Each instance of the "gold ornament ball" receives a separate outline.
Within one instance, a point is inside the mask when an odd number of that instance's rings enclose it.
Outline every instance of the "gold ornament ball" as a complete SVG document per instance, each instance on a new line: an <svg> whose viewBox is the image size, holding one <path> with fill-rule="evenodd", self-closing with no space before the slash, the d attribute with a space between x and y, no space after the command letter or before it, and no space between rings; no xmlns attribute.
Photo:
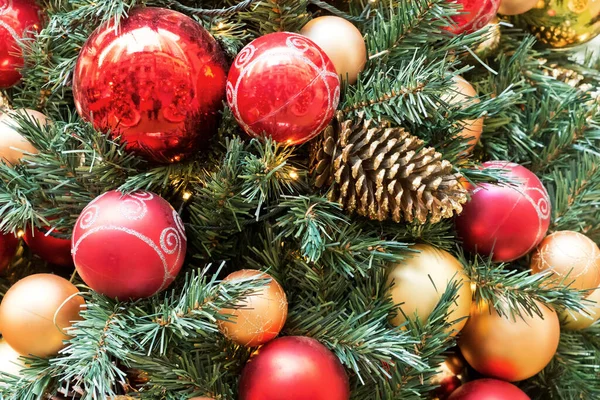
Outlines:
<svg viewBox="0 0 600 400"><path fill-rule="evenodd" d="M260 279L271 279L269 283L242 299L236 304L237 308L220 310L220 314L232 316L228 321L218 320L219 329L226 337L240 345L252 347L261 345L277 337L284 325L287 318L288 308L287 298L283 289L277 281L269 275L257 270L239 270L227 276L223 281L247 280L251 278Z"/></svg>
<svg viewBox="0 0 600 400"><path fill-rule="evenodd" d="M367 59L367 53L365 41L360 31L350 22L342 18L334 16L323 16L312 20L303 27L300 33L314 41L329 57L333 63L337 72L344 81L347 78L349 84L354 84L357 80L358 74L364 69Z"/></svg>
<svg viewBox="0 0 600 400"><path fill-rule="evenodd" d="M532 9L537 4L539 0L501 0L500 5L498 12L499 14L511 16L514 15L522 14Z"/></svg>
<svg viewBox="0 0 600 400"><path fill-rule="evenodd" d="M41 113L35 110L21 109L5 113L0 115L0 160L10 164L17 164L26 153L37 154L37 149L31 143L21 136L17 129L18 123L13 114L26 115L41 125L47 124L47 118Z"/></svg>
<svg viewBox="0 0 600 400"><path fill-rule="evenodd" d="M447 93L442 96L442 100L452 105L461 104L468 104L479 103L476 92L472 85L460 76L453 76L453 82ZM465 138L469 138L468 144L469 144L468 152L472 151L472 150L479 140L482 134L484 126L484 118L482 117L475 120L468 120L460 121L461 126L463 127L458 136Z"/></svg>
<svg viewBox="0 0 600 400"><path fill-rule="evenodd" d="M0 330L5 340L19 353L23 355L34 355L40 357L46 357L56 355L64 346L63 341L71 338L67 334L67 329L71 326L72 322L80 319L79 312L85 301L79 296L73 296L79 292L75 286L65 279L51 274L34 274L19 281L8 290L0 306Z"/></svg>
<svg viewBox="0 0 600 400"><path fill-rule="evenodd" d="M537 5L521 17L519 16L513 17L516 25L527 28L537 37L539 41L554 48L560 48L576 46L588 42L600 33L600 1L596 0L540 0ZM517 2L522 0L512 0Z"/></svg>
<svg viewBox="0 0 600 400"><path fill-rule="evenodd" d="M486 59L496 54L498 51L501 39L501 31L498 17L494 17L486 26L488 30L485 30L485 40L480 43L474 50L475 54L482 59ZM470 62L478 62L472 56Z"/></svg>
<svg viewBox="0 0 600 400"><path fill-rule="evenodd" d="M572 311L564 311L560 313L561 320L564 320L563 328L569 330L581 330L589 327L600 318L600 289L595 289L586 299L595 302L593 303L585 303L587 310L587 314L579 313Z"/></svg>
<svg viewBox="0 0 600 400"><path fill-rule="evenodd" d="M438 303L449 283L453 280L462 282L456 302L450 307L449 322L468 317L472 300L471 286L460 262L448 252L429 245L419 244L411 248L420 252L413 255L399 263L390 265L388 285L392 285L389 290L394 304L401 304L396 314L392 315L390 321L394 326L398 326L406 322L406 317L412 319L417 314L421 322L425 322ZM465 318L452 325L453 335L462 329L466 322Z"/></svg>
<svg viewBox="0 0 600 400"><path fill-rule="evenodd" d="M558 316L544 305L540 303L537 304L541 311L543 319L536 315L532 317L522 312L523 318L516 316L500 316L497 311L484 302L478 305L473 305L470 317L459 338L459 346L463 355L471 367L484 375L512 382L523 380L532 377L541 371L552 359L558 347L560 334L560 326Z"/></svg>
<svg viewBox="0 0 600 400"><path fill-rule="evenodd" d="M20 354L15 351L4 339L0 338L0 372L8 374L15 376L19 376L22 369L26 368L25 364L19 359Z"/></svg>
<svg viewBox="0 0 600 400"><path fill-rule="evenodd" d="M556 283L564 280L564 284L571 283L571 287L581 290L591 289L590 291L600 286L600 250L595 243L584 235L573 231L559 231L547 236L540 244L532 257L530 266L533 273L551 271L556 278Z"/></svg>

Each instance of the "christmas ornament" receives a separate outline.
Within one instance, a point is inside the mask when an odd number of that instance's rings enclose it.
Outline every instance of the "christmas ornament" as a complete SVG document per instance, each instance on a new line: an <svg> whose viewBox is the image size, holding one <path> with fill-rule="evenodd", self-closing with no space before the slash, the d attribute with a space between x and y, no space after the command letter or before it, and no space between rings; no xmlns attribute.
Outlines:
<svg viewBox="0 0 600 400"><path fill-rule="evenodd" d="M582 290L590 289L589 293L600 285L600 250L595 243L584 235L573 231L559 231L547 236L541 243L532 257L530 266L533 273L538 273L550 270L558 283L571 284L571 288Z"/></svg>
<svg viewBox="0 0 600 400"><path fill-rule="evenodd" d="M415 245L411 249L419 252L407 256L406 260L390 266L388 280L389 289L394 304L401 304L397 313L389 320L395 327L403 324L408 318L413 319L417 315L420 321L425 322L438 303L450 282L454 280L461 283L456 302L450 306L449 311L448 322L460 320L452 325L453 334L458 333L464 326L470 311L472 299L471 286L460 262L448 252L429 245Z"/></svg>
<svg viewBox="0 0 600 400"><path fill-rule="evenodd" d="M63 278L49 274L33 274L19 281L9 289L0 304L0 329L3 337L14 350L23 355L32 355L40 357L46 357L56 355L64 346L64 341L69 339L68 330L74 321L80 320L79 313L84 304L83 298L77 295L78 289L68 281Z"/></svg>
<svg viewBox="0 0 600 400"><path fill-rule="evenodd" d="M438 373L431 379L431 383L438 386L433 392L434 400L447 400L450 395L459 387L463 384L462 379L462 375L466 367L466 362L460 354L451 354L438 368Z"/></svg>
<svg viewBox="0 0 600 400"><path fill-rule="evenodd" d="M26 243L32 252L47 262L58 266L69 267L73 265L73 260L71 254L71 239L54 236L58 232L52 233L50 232L48 227L41 230L36 228L32 229L26 229L23 238Z"/></svg>
<svg viewBox="0 0 600 400"><path fill-rule="evenodd" d="M459 76L454 76L452 79L453 82L448 91L442 96L442 100L450 105L455 105L460 104L464 107L474 103L479 103L476 91L471 84ZM467 150L470 153L479 140L483 131L484 121L483 116L475 120L468 120L460 121L459 123L462 128L459 136L469 140L468 142L469 146Z"/></svg>
<svg viewBox="0 0 600 400"><path fill-rule="evenodd" d="M474 32L482 28L493 19L496 15L500 4L500 0L447 0L460 6L459 13L451 18L455 23L445 29L455 34L470 33Z"/></svg>
<svg viewBox="0 0 600 400"><path fill-rule="evenodd" d="M41 28L42 12L34 0L5 0L0 3L0 89L10 87L18 83L21 78L19 70L24 64L21 48L19 42L28 31L39 31Z"/></svg>
<svg viewBox="0 0 600 400"><path fill-rule="evenodd" d="M105 132L110 131L113 137L120 136L127 144L127 148L142 154L155 162L174 162L197 151L217 130L222 102L225 93L226 65L224 54L212 36L194 20L180 13L168 9L146 7L133 10L128 17L121 21L118 31L113 25L101 25L89 38L82 49L75 68L73 88L76 108L82 117L93 122L96 129Z"/></svg>
<svg viewBox="0 0 600 400"><path fill-rule="evenodd" d="M499 380L493 379L479 379L474 381L469 382L462 386L451 395L449 400L531 400L523 391L513 384Z"/></svg>
<svg viewBox="0 0 600 400"><path fill-rule="evenodd" d="M96 291L110 297L123 300L149 297L161 291L171 284L181 269L186 252L187 242L184 225L179 216L169 203L157 195L149 192L140 192L124 195L116 191L110 191L96 198L81 213L74 228L72 242L72 254L77 271L86 284Z"/></svg>
<svg viewBox="0 0 600 400"><path fill-rule="evenodd" d="M316 340L308 337L296 337L292 336L275 339L260 349L257 354L249 360L242 373L239 385L239 400L278 400L284 398L288 400L348 400L350 396L348 377L342 365L336 356L324 346Z"/></svg>
<svg viewBox="0 0 600 400"><path fill-rule="evenodd" d="M501 0L500 5L498 11L499 14L512 16L513 15L523 14L531 9L538 4L539 0ZM570 0L575 1L577 0ZM588 0L582 0L587 1Z"/></svg>
<svg viewBox="0 0 600 400"><path fill-rule="evenodd" d="M600 289L595 289L586 299L592 303L585 302L586 309L586 313L576 313L575 311L565 310L560 313L560 320L564 322L562 328L569 330L581 330L589 327L600 318Z"/></svg>
<svg viewBox="0 0 600 400"><path fill-rule="evenodd" d="M452 165L431 147L425 147L423 140L411 135L402 128L392 128L384 126L373 126L374 120L365 120L362 113L354 120L344 120L342 113L338 113L332 123L314 143L311 152L311 167L317 187L330 189L327 194L328 200L340 203L347 211L378 220L390 219L396 222L405 221L423 223L428 221L432 223L438 222L443 218L449 218L462 210L462 204L467 201L467 192L459 182L460 175L454 173Z"/></svg>
<svg viewBox="0 0 600 400"><path fill-rule="evenodd" d="M536 314L532 317L522 312L522 318L517 315L500 316L497 311L485 303L472 306L470 317L459 338L459 346L465 359L475 370L484 375L512 382L527 379L540 372L552 359L558 347L560 332L560 326L558 318L555 312L548 309L545 305L537 303L543 318Z"/></svg>
<svg viewBox="0 0 600 400"><path fill-rule="evenodd" d="M0 233L0 272L4 271L9 265L15 254L19 244L18 238L14 235L10 233L6 234Z"/></svg>
<svg viewBox="0 0 600 400"><path fill-rule="evenodd" d="M278 142L289 144L298 144L306 142L321 132L331 120L338 105L340 94L340 82L334 66L327 55L311 40L299 34L283 32L276 32L259 38L253 41L238 54L230 70L227 83L227 101L238 123L250 136L259 137L264 133Z"/></svg>
<svg viewBox="0 0 600 400"><path fill-rule="evenodd" d="M19 359L20 354L15 351L4 339L0 338L0 373L8 374L14 376L19 376L22 369L26 367L24 363ZM4 383L0 383L0 387L2 387Z"/></svg>
<svg viewBox="0 0 600 400"><path fill-rule="evenodd" d="M486 59L497 54L500 45L501 35L501 31L498 17L495 17L486 25L487 29L483 34L485 39L480 44L475 47L474 52L480 59ZM473 59L471 62L478 61Z"/></svg>
<svg viewBox="0 0 600 400"><path fill-rule="evenodd" d="M550 221L550 201L546 190L539 179L529 170L517 164L504 161L491 161L483 164L483 168L492 168L505 170L504 175L518 185L511 185L481 184L473 190L471 200L465 205L463 211L456 220L456 225L459 236L463 239L464 246L467 250L488 256L493 253L493 260L505 262L511 261L521 257L529 252L540 243L547 231Z"/></svg>
<svg viewBox="0 0 600 400"><path fill-rule="evenodd" d="M19 133L19 122L15 117L17 114L41 126L45 126L48 122L47 118L41 113L34 110L26 109L21 109L0 115L0 160L13 165L19 162L25 153L34 154L38 153L37 149Z"/></svg>
<svg viewBox="0 0 600 400"><path fill-rule="evenodd" d="M539 41L551 47L558 48L575 46L587 42L597 36L600 32L600 1L596 0L539 0L536 7L521 16L512 17L516 25L527 29L536 36Z"/></svg>
<svg viewBox="0 0 600 400"><path fill-rule="evenodd" d="M367 53L365 41L360 31L350 22L343 18L335 16L323 16L312 20L303 27L300 33L315 42L327 55L333 63L338 74L342 80L347 80L349 84L354 84L357 80L358 74L363 70L367 60Z"/></svg>
<svg viewBox="0 0 600 400"><path fill-rule="evenodd" d="M222 320L218 321L219 329L226 337L240 345L252 347L261 345L268 342L276 337L284 326L287 317L288 307L286 295L279 283L269 275L256 270L241 270L228 275L223 282L258 279L272 279L269 283L239 301L234 309L220 309L220 315L232 316L226 321Z"/></svg>

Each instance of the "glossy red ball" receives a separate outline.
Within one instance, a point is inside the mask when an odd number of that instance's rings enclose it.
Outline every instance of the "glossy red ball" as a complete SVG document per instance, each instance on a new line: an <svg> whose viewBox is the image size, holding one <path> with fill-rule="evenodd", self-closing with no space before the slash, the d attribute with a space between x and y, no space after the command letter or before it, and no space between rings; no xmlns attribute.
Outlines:
<svg viewBox="0 0 600 400"><path fill-rule="evenodd" d="M19 244L19 239L12 234L4 234L0 233L0 272L4 271L9 265L11 261L15 254Z"/></svg>
<svg viewBox="0 0 600 400"><path fill-rule="evenodd" d="M0 0L0 88L8 88L18 83L21 78L19 70L23 65L24 62L21 48L18 43L26 31L39 31L41 28L42 12L35 0Z"/></svg>
<svg viewBox="0 0 600 400"><path fill-rule="evenodd" d="M237 56L230 70L227 83L227 102L239 124L249 135L256 137L265 134L278 142L289 144L297 144L304 143L320 133L329 124L338 105L340 93L340 82L335 67L326 54L311 40L299 34L283 32L279 32L263 36L251 42Z"/></svg>
<svg viewBox="0 0 600 400"><path fill-rule="evenodd" d="M493 379L480 379L464 384L451 394L448 400L530 400L530 397L526 395L523 391L513 384L499 380Z"/></svg>
<svg viewBox="0 0 600 400"><path fill-rule="evenodd" d="M337 357L317 340L309 337L279 337L258 350L258 354L249 360L242 373L239 385L239 400L348 400L350 395L348 377L342 365Z"/></svg>
<svg viewBox="0 0 600 400"><path fill-rule="evenodd" d="M460 14L451 17L455 24L447 28L448 31L457 34L474 32L485 27L496 15L500 6L501 0L448 0L449 2L461 5Z"/></svg>
<svg viewBox="0 0 600 400"><path fill-rule="evenodd" d="M35 228L32 233L31 228L27 228L23 237L25 242L33 253L37 255L45 261L51 264L65 267L69 267L73 266L73 260L71 254L71 238L64 238L54 235L57 233L48 233L48 227L42 230Z"/></svg>
<svg viewBox="0 0 600 400"><path fill-rule="evenodd" d="M94 290L107 296L123 300L149 297L161 291L171 284L181 269L186 254L187 242L184 226L178 214L167 201L155 194L147 192L136 192L125 196L116 191L110 191L96 198L81 213L74 228L72 240L72 255L77 271L85 283Z"/></svg>
<svg viewBox="0 0 600 400"><path fill-rule="evenodd" d="M493 253L493 260L505 262L517 259L525 255L535 248L545 236L550 223L551 205L548 194L541 182L531 171L517 164L501 161L483 163L485 168L498 168L506 170L506 176L516 181L517 186L485 184L479 185L473 190L471 200L464 205L463 212L456 218L456 226L458 234L467 250L488 256Z"/></svg>
<svg viewBox="0 0 600 400"><path fill-rule="evenodd" d="M130 16L122 21L118 32L114 26L102 26L93 32L81 50L75 70L73 87L76 108L83 118L92 121L95 128L103 132L111 131L113 137L120 136L129 149L137 152L156 162L176 162L200 149L217 130L219 121L219 114L225 94L226 72L227 67L223 51L210 33L192 19L175 11L159 8L138 8L131 12Z"/></svg>

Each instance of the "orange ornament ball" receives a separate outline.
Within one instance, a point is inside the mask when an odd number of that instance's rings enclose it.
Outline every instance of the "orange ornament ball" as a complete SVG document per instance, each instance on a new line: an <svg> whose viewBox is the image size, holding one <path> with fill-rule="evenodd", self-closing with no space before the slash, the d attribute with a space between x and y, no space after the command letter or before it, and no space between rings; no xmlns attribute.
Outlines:
<svg viewBox="0 0 600 400"><path fill-rule="evenodd" d="M4 114L0 114L0 161L13 165L18 163L24 157L26 153L33 154L37 154L38 150L26 139L19 133L19 124L15 116L18 115L42 126L46 125L48 122L47 118L41 113L37 111L28 109L19 109Z"/></svg>
<svg viewBox="0 0 600 400"><path fill-rule="evenodd" d="M459 340L459 346L464 357L473 368L483 375L511 382L527 379L539 373L551 360L556 352L559 343L560 331L560 326L557 314L541 303L537 303L543 318L537 315L532 316L522 313L522 318L518 316L502 316L492 307L485 303L481 303L472 307L470 318L461 332Z"/></svg>
<svg viewBox="0 0 600 400"><path fill-rule="evenodd" d="M504 15L509 15L509 16L522 14L532 9L538 4L539 0L501 0L499 10L498 8L498 13Z"/></svg>
<svg viewBox="0 0 600 400"><path fill-rule="evenodd" d="M460 76L453 76L453 82L448 93L442 96L442 100L451 105L479 103L476 91L472 85ZM473 149L479 140L482 134L484 126L484 118L482 117L477 119L460 121L462 129L458 135L459 136L469 140L468 141L469 148L467 150L469 153Z"/></svg>
<svg viewBox="0 0 600 400"><path fill-rule="evenodd" d="M79 291L74 285L65 279L52 274L35 274L20 280L7 291L0 305L0 330L5 340L14 350L23 355L32 355L40 357L47 357L55 355L65 346L64 341L69 339L68 330L73 321L81 319L79 313L84 304L83 298L77 295Z"/></svg>
<svg viewBox="0 0 600 400"><path fill-rule="evenodd" d="M561 320L564 321L563 328L567 330L581 330L589 327L600 318L600 289L595 289L586 299L592 303L585 303L587 313L571 311L567 310L560 313Z"/></svg>
<svg viewBox="0 0 600 400"><path fill-rule="evenodd" d="M581 290L590 290L589 294L600 285L600 250L594 241L580 233L572 231L558 231L543 239L532 257L530 266L533 273L549 271L554 275L557 283L569 284L573 288Z"/></svg>
<svg viewBox="0 0 600 400"><path fill-rule="evenodd" d="M15 351L5 340L0 338L0 372L2 373L9 374L15 376L19 376L21 371L27 366L19 359L20 354ZM0 382L0 388L2 385Z"/></svg>
<svg viewBox="0 0 600 400"><path fill-rule="evenodd" d="M225 336L239 345L251 347L262 345L277 337L286 322L288 310L288 304L286 295L283 289L277 281L269 275L257 270L241 270L228 275L223 282L229 282L238 280L261 279L269 279L271 281L246 297L239 300L235 308L221 309L219 314L232 317L227 320L218 320L218 327Z"/></svg>

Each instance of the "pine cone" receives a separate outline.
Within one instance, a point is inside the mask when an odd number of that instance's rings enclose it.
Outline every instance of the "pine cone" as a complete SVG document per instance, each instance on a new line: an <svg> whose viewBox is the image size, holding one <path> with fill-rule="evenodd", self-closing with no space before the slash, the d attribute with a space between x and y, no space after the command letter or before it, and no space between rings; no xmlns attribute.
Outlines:
<svg viewBox="0 0 600 400"><path fill-rule="evenodd" d="M373 120L364 120L364 114L359 114L356 120L342 120L343 114L339 111L333 121L313 144L311 155L312 170L316 187L330 187L327 195L330 201L338 202L348 211L377 220L391 219L396 222L403 221L424 223L428 220L432 223L438 222L443 218L449 218L462 211L462 204L467 201L467 192L459 181L460 175L453 173L453 166L431 147L424 147L421 139L411 135L405 129L376 126L372 126Z"/></svg>

